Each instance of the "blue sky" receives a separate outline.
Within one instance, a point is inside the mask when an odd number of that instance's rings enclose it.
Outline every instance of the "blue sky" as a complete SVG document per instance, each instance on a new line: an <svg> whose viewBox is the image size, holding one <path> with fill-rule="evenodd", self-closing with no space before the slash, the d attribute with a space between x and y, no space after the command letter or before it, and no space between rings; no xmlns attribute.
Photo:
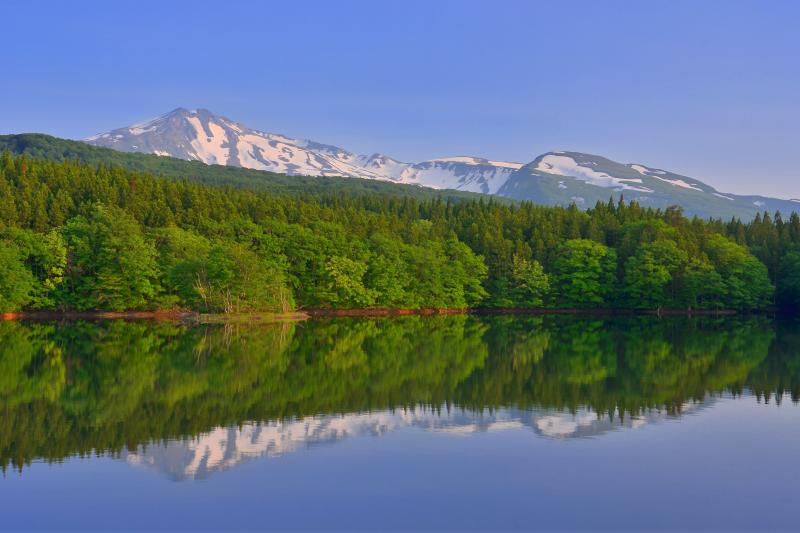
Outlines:
<svg viewBox="0 0 800 533"><path fill-rule="evenodd" d="M10 0L3 3L5 52L0 80L0 133L41 132L78 139L161 114L178 106L206 108L256 128L331 143L362 153L381 152L409 162L447 155L472 155L527 162L546 150L565 149L597 153L624 162L637 162L685 173L730 192L800 197L800 31L800 2L714 1L453 1L205 2L55 2Z"/></svg>

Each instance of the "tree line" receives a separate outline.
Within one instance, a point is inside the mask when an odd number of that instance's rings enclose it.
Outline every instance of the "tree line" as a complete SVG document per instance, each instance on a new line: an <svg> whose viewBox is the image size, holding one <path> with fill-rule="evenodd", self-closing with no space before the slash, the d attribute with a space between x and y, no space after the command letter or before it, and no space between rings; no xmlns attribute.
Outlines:
<svg viewBox="0 0 800 533"><path fill-rule="evenodd" d="M680 208L650 209L618 197L584 212L576 207L550 207L485 199L421 199L368 192L324 191L286 193L207 185L185 180L169 179L110 165L39 159L7 152L0 155L0 311L35 310L105 310L192 309L210 312L284 311L300 308L618 307L631 308L759 309L775 304L790 307L800 304L800 217L763 214L750 222L685 218Z"/></svg>

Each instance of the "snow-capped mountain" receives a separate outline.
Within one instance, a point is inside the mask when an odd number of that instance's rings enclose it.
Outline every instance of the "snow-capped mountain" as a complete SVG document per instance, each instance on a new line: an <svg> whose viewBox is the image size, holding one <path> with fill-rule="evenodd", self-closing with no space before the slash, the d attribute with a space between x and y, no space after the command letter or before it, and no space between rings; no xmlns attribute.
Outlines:
<svg viewBox="0 0 800 533"><path fill-rule="evenodd" d="M213 164L236 166L291 175L338 176L385 180L400 183L495 194L513 172L523 165L518 163L488 160L475 157L457 157L438 159L415 164L402 162L382 154L358 155L335 146L255 130L204 109L190 110L179 108L155 119L90 137L85 142L122 151L150 153Z"/></svg>
<svg viewBox="0 0 800 533"><path fill-rule="evenodd" d="M576 205L586 208L622 195L647 207L664 208L673 205L682 206L688 215L750 219L758 212L779 210L788 213L800 207L800 200L788 200L723 193L697 179L636 163L623 164L595 155L578 152L547 152L526 165L467 156L440 158L418 163L402 162L382 154L358 155L336 146L255 130L204 109L192 110L179 108L155 119L90 137L85 142L122 151L150 153L213 164L236 166L293 175L358 177L443 189L451 189L490 194L551 205Z"/></svg>
<svg viewBox="0 0 800 533"><path fill-rule="evenodd" d="M689 215L720 217L737 216L744 219L750 219L758 212L764 211L789 213L800 208L800 202L793 200L784 200L758 196L747 196L723 193L699 180L664 170L635 163L627 164L619 163L600 156L576 152L566 152L560 151L543 154L511 175L498 191L498 195L541 203L567 205L572 203L585 208L594 206L597 201L605 202L612 196L616 198L622 195L628 200L635 200L644 207L664 208L674 205L682 206Z"/></svg>
<svg viewBox="0 0 800 533"><path fill-rule="evenodd" d="M544 438L557 440L596 437L619 429L635 429L676 417L663 410L651 410L637 416L617 417L599 416L591 410L582 407L574 413L547 409L538 410L500 409L489 411L473 411L419 406L413 409L312 416L293 420L244 423L233 427L219 427L190 439L151 443L121 454L129 464L153 468L175 480L201 479L251 460L261 458L273 458L325 444L331 444L345 439L371 436L377 437L406 428L416 428L440 434L463 435L504 430L528 430ZM707 398L701 402L685 402L678 413L685 414L696 412L713 404L715 398Z"/></svg>

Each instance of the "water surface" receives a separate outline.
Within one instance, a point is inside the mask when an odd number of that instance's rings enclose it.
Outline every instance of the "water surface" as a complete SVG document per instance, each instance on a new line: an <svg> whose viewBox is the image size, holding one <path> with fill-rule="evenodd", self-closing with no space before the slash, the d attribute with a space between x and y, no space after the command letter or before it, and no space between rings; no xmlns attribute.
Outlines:
<svg viewBox="0 0 800 533"><path fill-rule="evenodd" d="M447 316L319 319L293 324L192 327L154 322L0 323L0 506L0 528L191 529L795 529L800 458L800 338L796 323L757 317L700 318L610 317L493 317Z"/></svg>

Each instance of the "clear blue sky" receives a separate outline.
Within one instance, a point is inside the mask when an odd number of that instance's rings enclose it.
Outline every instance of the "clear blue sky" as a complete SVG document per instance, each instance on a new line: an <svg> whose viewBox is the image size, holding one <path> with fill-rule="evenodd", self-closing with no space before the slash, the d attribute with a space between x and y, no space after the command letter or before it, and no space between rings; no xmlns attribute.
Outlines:
<svg viewBox="0 0 800 533"><path fill-rule="evenodd" d="M800 1L715 1L426 1L179 2L175 1L90 2L9 1L2 3L4 52L0 77L0 133L43 132L76 139L152 117L178 107L204 107L253 127L334 144L362 153L382 152L406 161L465 154L525 162L550 149L572 149L686 173L729 192L753 192L800 198Z"/></svg>

